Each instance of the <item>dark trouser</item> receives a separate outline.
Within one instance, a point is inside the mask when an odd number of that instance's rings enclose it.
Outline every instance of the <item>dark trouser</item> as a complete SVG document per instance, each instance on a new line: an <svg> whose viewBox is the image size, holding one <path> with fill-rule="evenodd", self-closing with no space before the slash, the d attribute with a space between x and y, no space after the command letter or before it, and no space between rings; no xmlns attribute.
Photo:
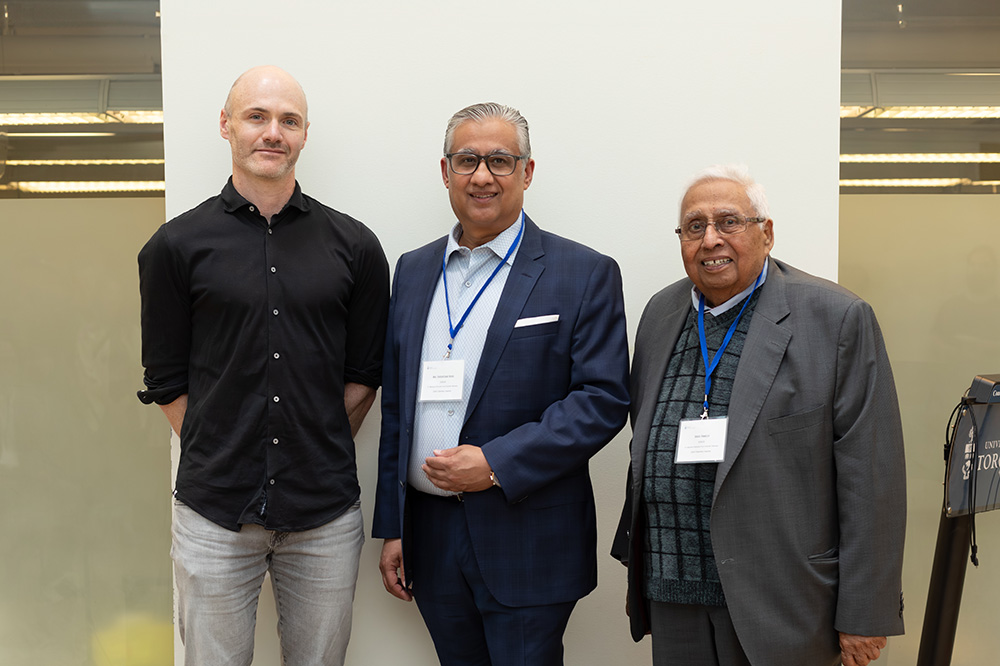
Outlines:
<svg viewBox="0 0 1000 666"><path fill-rule="evenodd" d="M414 576L413 596L433 640L441 666L558 666L564 663L562 638L575 602L526 607L509 607L501 604L492 596L484 581L471 543L463 503L453 498L440 498L411 490L407 491L413 536L410 558ZM512 575L516 574L517 563L512 563Z"/></svg>
<svg viewBox="0 0 1000 666"><path fill-rule="evenodd" d="M653 666L751 666L744 652L735 631L727 608L689 604L675 604L650 601Z"/></svg>

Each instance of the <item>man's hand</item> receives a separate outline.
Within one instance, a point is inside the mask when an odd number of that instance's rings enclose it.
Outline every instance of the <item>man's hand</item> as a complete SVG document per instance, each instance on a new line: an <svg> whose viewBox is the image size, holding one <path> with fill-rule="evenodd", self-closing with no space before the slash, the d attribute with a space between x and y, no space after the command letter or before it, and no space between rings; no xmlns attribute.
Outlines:
<svg viewBox="0 0 1000 666"><path fill-rule="evenodd" d="M880 656L880 650L886 647L887 637L872 637L841 633L839 637L843 666L865 666Z"/></svg>
<svg viewBox="0 0 1000 666"><path fill-rule="evenodd" d="M461 445L454 448L434 451L434 457L426 458L422 469L434 485L443 490L453 492L472 492L486 490L493 485L490 477L492 470L479 446Z"/></svg>
<svg viewBox="0 0 1000 666"><path fill-rule="evenodd" d="M394 596L405 601L412 601L412 596L407 588L402 553L401 538L385 539L381 553L379 565L385 589Z"/></svg>

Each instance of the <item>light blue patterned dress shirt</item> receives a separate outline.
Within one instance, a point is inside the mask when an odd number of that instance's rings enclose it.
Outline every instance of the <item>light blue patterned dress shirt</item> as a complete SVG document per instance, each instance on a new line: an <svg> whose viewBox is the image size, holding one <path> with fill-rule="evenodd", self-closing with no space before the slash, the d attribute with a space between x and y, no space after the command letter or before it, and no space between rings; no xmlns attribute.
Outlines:
<svg viewBox="0 0 1000 666"><path fill-rule="evenodd" d="M474 306L453 342L450 360L465 360L462 400L446 401L417 401L415 417L413 446L409 460L408 481L412 487L422 492L444 496L452 494L433 485L421 468L426 458L432 457L434 450L453 448L458 444L473 384L489 328L517 253L516 247ZM462 229L457 222L449 235L445 253L448 259L446 264L448 296L450 304L452 325L456 325L516 239L523 224L523 210L517 221L491 241L471 250L458 244ZM423 362L444 360L451 339L445 296L445 280L439 278L430 307L422 345L422 360L418 391L423 381Z"/></svg>

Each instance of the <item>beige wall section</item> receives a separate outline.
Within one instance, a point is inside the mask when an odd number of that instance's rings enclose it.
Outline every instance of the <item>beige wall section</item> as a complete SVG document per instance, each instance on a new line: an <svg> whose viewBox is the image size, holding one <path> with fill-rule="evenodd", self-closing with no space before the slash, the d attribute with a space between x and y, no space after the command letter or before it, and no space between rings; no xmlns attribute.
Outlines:
<svg viewBox="0 0 1000 666"><path fill-rule="evenodd" d="M872 303L885 336L899 394L906 446L908 491L908 522L904 569L905 616L907 635L890 641L889 664L902 666L916 663L943 494L943 449L945 428L949 414L976 374L1000 373L1000 236L991 225L1000 222L997 197L986 195L845 195L840 198L840 283ZM977 666L995 663L1000 640L995 627L996 606L1000 593L1000 579L995 575L1000 562L1000 516L996 512L983 514L977 519L981 567L969 566L952 665Z"/></svg>
<svg viewBox="0 0 1000 666"><path fill-rule="evenodd" d="M169 453L166 422L158 412L140 405L134 394L141 384L136 253L164 218L163 199L7 200L0 200L0 496L0 556L3 590L0 594L0 664L75 664L101 666L163 666L172 663L171 586L169 551Z"/></svg>

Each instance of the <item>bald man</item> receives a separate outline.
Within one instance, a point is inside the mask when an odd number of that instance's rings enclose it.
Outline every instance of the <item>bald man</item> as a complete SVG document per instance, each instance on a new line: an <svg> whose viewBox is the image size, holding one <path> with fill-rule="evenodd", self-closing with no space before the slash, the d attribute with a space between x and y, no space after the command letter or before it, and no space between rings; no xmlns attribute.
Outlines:
<svg viewBox="0 0 1000 666"><path fill-rule="evenodd" d="M296 80L277 67L258 67L245 72L233 85L220 118L220 132L232 150L232 176L221 193L160 227L139 253L144 389L137 394L144 404L158 403L182 443L174 495L172 554L179 598L178 621L187 665L250 665L257 603L265 573L270 572L277 606L283 665L343 664L350 634L352 605L363 536L353 437L372 404L380 379L388 300L388 266L377 238L361 223L303 194L295 178L295 163L306 142L309 124L305 94Z"/></svg>

